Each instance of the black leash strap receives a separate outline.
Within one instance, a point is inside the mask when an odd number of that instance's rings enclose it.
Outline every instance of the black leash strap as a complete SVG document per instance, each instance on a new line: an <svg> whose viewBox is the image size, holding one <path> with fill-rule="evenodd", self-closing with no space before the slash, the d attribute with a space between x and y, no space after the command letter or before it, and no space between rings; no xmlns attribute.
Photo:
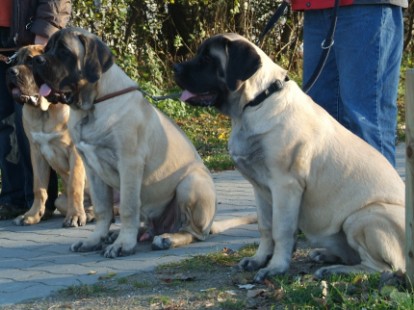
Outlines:
<svg viewBox="0 0 414 310"><path fill-rule="evenodd" d="M329 31L325 40L321 43L322 53L317 66L308 82L307 82L303 88L304 92L308 93L311 88L312 88L322 72L328 58L330 50L334 43L334 35L336 27L338 15L339 7L340 0L336 0L333 9L333 19ZM259 37L257 41L257 45L261 43L265 36L274 26L277 22L280 17L284 14L288 4L287 0L282 2L277 9L266 25Z"/></svg>
<svg viewBox="0 0 414 310"><path fill-rule="evenodd" d="M325 40L321 44L322 52L317 66L308 82L307 82L303 88L304 92L308 93L311 88L312 88L322 72L328 58L331 48L334 43L334 35L336 27L338 17L339 5L340 0L335 0L333 11L334 12L332 22L329 31Z"/></svg>
<svg viewBox="0 0 414 310"><path fill-rule="evenodd" d="M276 10L262 31L257 40L256 45L259 45L263 40L265 36L274 26L282 15L284 15L285 11L289 4L287 1L282 1L282 2Z"/></svg>

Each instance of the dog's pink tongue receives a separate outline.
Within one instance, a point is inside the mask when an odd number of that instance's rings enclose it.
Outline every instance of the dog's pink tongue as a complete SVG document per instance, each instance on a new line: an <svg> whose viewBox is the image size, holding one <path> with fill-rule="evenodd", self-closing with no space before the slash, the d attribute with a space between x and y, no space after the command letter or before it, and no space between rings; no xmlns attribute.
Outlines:
<svg viewBox="0 0 414 310"><path fill-rule="evenodd" d="M196 96L196 95L192 93L187 90L184 90L181 95L179 99L184 102L191 98Z"/></svg>
<svg viewBox="0 0 414 310"><path fill-rule="evenodd" d="M20 89L16 87L17 88L13 88L12 91L12 95L16 97L20 97L21 93Z"/></svg>
<svg viewBox="0 0 414 310"><path fill-rule="evenodd" d="M40 95L44 97L46 97L51 93L51 89L47 84L43 84L40 86L39 93Z"/></svg>

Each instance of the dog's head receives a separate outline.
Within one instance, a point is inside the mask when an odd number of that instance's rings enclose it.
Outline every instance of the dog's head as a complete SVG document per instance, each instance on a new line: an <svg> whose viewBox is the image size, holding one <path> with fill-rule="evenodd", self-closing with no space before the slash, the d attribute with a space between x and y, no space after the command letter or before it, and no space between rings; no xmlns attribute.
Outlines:
<svg viewBox="0 0 414 310"><path fill-rule="evenodd" d="M207 39L200 46L194 58L185 62L174 65L174 75L176 83L183 89L181 100L195 106L213 106L226 114L231 114L234 109L241 111L245 104L265 88L268 82L272 82L276 79L284 80L287 71L275 65L267 55L256 46L240 35L229 33L231 34L220 34ZM239 107L231 107L236 101Z"/></svg>
<svg viewBox="0 0 414 310"><path fill-rule="evenodd" d="M48 98L59 97L62 103L66 103L75 108L90 109L96 95L96 85L103 73L109 69L113 63L113 56L108 46L103 43L98 37L80 28L65 28L55 33L48 42L45 48L44 54L34 58L34 71L36 79L40 86L40 94Z"/></svg>
<svg viewBox="0 0 414 310"><path fill-rule="evenodd" d="M29 45L19 49L15 56L13 57L14 65L7 70L6 75L6 80L7 86L13 98L17 103L24 104L29 104L33 106L41 108L43 110L47 110L50 103L39 95L39 89L35 81L32 69L33 61L34 57L42 54L44 49L42 45Z"/></svg>

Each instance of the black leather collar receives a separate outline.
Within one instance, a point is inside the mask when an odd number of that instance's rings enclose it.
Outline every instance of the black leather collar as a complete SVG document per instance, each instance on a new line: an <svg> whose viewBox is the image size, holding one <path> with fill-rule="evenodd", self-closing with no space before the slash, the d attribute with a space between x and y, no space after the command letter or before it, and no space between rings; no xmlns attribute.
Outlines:
<svg viewBox="0 0 414 310"><path fill-rule="evenodd" d="M259 94L257 97L250 101L244 106L243 111L248 107L253 107L258 105L261 103L274 93L282 90L284 86L284 82L290 81L288 80L290 79L286 76L284 80L285 81L277 80L268 86L269 87Z"/></svg>

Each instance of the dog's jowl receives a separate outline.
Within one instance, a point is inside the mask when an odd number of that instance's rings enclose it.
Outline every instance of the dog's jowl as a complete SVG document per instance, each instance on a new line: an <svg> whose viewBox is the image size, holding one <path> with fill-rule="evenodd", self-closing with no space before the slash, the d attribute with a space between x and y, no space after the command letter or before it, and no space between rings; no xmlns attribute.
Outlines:
<svg viewBox="0 0 414 310"><path fill-rule="evenodd" d="M287 78L287 71L276 64L259 48L238 34L222 34L207 39L199 48L197 55L191 60L174 66L176 83L184 90L181 99L192 105L213 106L231 118L232 130L229 142L229 151L238 169L254 186L261 240L255 256L240 261L240 266L247 270L259 269L255 277L260 282L267 276L285 272L289 267L295 240L295 233L299 229L306 235L315 249L310 255L315 261L332 264L316 270L315 276L321 277L334 273L366 272L400 270L405 271L404 243L405 235L404 184L395 170L379 152L342 126L300 89L296 83Z"/></svg>

